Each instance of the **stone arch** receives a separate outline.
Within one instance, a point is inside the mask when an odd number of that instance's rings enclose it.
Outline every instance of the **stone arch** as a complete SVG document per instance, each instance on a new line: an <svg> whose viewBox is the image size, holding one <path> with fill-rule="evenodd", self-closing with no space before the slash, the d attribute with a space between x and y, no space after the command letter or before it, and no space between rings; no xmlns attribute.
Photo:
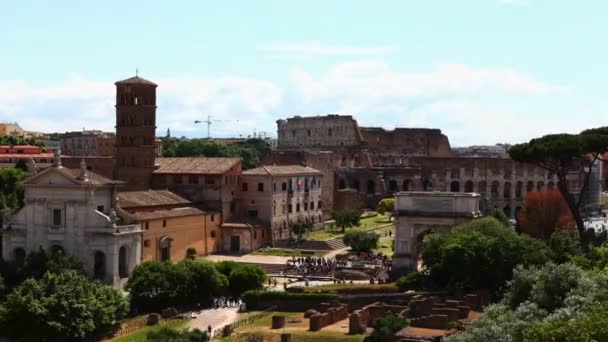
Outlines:
<svg viewBox="0 0 608 342"><path fill-rule="evenodd" d="M543 181L539 181L537 184L537 191L543 191L544 189L545 184L544 183Z"/></svg>
<svg viewBox="0 0 608 342"><path fill-rule="evenodd" d="M494 198L498 198L499 196L499 187L500 185L498 181L493 181L491 184L491 197Z"/></svg>
<svg viewBox="0 0 608 342"><path fill-rule="evenodd" d="M120 278L124 278L128 277L129 273L128 256L128 252L127 247L123 245L119 248L118 269L119 276Z"/></svg>
<svg viewBox="0 0 608 342"><path fill-rule="evenodd" d="M522 194L523 182L519 181L516 183L515 192L515 197L516 199L520 199L522 198Z"/></svg>
<svg viewBox="0 0 608 342"><path fill-rule="evenodd" d="M465 182L464 192L470 193L474 192L474 184L472 180L469 180Z"/></svg>
<svg viewBox="0 0 608 342"><path fill-rule="evenodd" d="M353 182L353 186L352 186L354 190L360 191L360 181L357 179L356 178Z"/></svg>
<svg viewBox="0 0 608 342"><path fill-rule="evenodd" d="M392 179L390 179L388 183L389 192L393 193L398 191L398 185L396 180Z"/></svg>
<svg viewBox="0 0 608 342"><path fill-rule="evenodd" d="M423 190L426 191L430 191L433 186L432 182L430 180L426 179L423 182Z"/></svg>
<svg viewBox="0 0 608 342"><path fill-rule="evenodd" d="M15 262L17 266L23 266L25 262L26 254L26 253L25 249L21 247L18 247L14 249L13 254Z"/></svg>
<svg viewBox="0 0 608 342"><path fill-rule="evenodd" d="M547 187L549 190L553 190L555 187L555 185L553 181L549 181L551 182L548 182Z"/></svg>
<svg viewBox="0 0 608 342"><path fill-rule="evenodd" d="M94 278L97 279L101 280L105 279L106 275L106 258L105 254L101 251L97 251L94 253L93 262L93 268Z"/></svg>
<svg viewBox="0 0 608 342"><path fill-rule="evenodd" d="M450 192L460 192L460 182L455 180L450 183Z"/></svg>
<svg viewBox="0 0 608 342"><path fill-rule="evenodd" d="M159 241L159 246L158 244L159 252L158 250L159 259L162 261L170 261L171 259L171 244L173 240L173 239L167 236L163 236Z"/></svg>
<svg viewBox="0 0 608 342"><path fill-rule="evenodd" d="M367 193L370 194L374 194L375 192L375 183L374 181L370 179L371 180L367 180Z"/></svg>
<svg viewBox="0 0 608 342"><path fill-rule="evenodd" d="M478 192L484 196L486 195L487 191L487 182L484 180L482 180L478 182Z"/></svg>
<svg viewBox="0 0 608 342"><path fill-rule="evenodd" d="M345 189L346 187L346 181L342 178L340 178L339 181L338 189Z"/></svg>
<svg viewBox="0 0 608 342"><path fill-rule="evenodd" d="M529 192L534 191L535 185L534 187L534 182L532 181L528 181L526 187L526 192Z"/></svg>
<svg viewBox="0 0 608 342"><path fill-rule="evenodd" d="M512 186L510 182L505 182L503 186L503 198L506 199L510 199L511 197L511 190Z"/></svg>
<svg viewBox="0 0 608 342"><path fill-rule="evenodd" d="M409 179L407 179L403 181L402 186L402 191L411 191L411 180Z"/></svg>

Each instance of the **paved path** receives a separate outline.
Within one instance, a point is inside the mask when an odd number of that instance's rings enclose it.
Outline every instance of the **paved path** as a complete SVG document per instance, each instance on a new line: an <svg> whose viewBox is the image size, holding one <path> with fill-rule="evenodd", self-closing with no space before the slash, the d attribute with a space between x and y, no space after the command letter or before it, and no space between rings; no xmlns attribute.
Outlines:
<svg viewBox="0 0 608 342"><path fill-rule="evenodd" d="M221 329L224 325L230 324L236 321L238 317L238 308L220 308L218 309L208 309L204 310L189 322L188 327L190 329L198 329L202 331L207 331L208 326L211 325L214 332L217 329Z"/></svg>

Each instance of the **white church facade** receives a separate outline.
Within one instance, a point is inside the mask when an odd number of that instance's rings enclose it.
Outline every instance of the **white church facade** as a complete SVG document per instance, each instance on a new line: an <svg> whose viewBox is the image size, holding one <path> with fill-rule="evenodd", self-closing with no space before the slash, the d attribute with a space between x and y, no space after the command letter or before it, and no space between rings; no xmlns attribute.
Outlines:
<svg viewBox="0 0 608 342"><path fill-rule="evenodd" d="M37 251L41 248L47 250L61 250L78 258L83 264L89 275L107 283L120 284L121 280L128 277L134 267L141 260L141 243L142 231L140 225L122 221L116 213L121 211L116 204L118 182L87 171L84 160L79 170L62 167L57 154L53 166L32 175L21 183L24 189L24 207L9 220L1 231L2 257L6 260L14 260L22 263L28 253Z"/></svg>

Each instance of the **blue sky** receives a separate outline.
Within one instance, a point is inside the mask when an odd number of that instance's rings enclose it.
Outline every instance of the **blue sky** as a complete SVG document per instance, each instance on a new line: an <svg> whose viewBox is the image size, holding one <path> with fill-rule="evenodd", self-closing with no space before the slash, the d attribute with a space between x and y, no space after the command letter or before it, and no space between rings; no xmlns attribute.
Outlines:
<svg viewBox="0 0 608 342"><path fill-rule="evenodd" d="M206 129L191 122L208 115L225 121L212 124L213 136L249 135L255 130L276 135L276 119L297 115L313 115L329 113L352 114L363 125L442 128L454 146L522 141L538 135L556 132L575 132L588 127L608 125L608 102L604 96L608 57L606 16L608 3L604 1L531 0L425 1L239 1L1 1L0 6L0 121L17 121L27 130L60 131L96 128L114 130L113 81L132 76L138 67L141 75L159 84L157 123L159 135L171 128L173 135L202 136Z"/></svg>

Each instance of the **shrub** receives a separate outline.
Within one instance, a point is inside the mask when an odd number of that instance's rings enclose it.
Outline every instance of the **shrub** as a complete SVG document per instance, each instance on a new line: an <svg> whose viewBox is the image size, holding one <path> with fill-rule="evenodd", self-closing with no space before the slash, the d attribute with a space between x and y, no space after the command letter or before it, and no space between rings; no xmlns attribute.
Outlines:
<svg viewBox="0 0 608 342"><path fill-rule="evenodd" d="M397 279L396 284L400 291L417 290L423 288L424 280L425 276L421 273L417 272L413 272L402 276Z"/></svg>
<svg viewBox="0 0 608 342"><path fill-rule="evenodd" d="M390 221L394 208L395 199L393 198L384 198L378 202L377 209L378 213L382 214L383 215L386 213L390 214L389 215L389 221Z"/></svg>
<svg viewBox="0 0 608 342"><path fill-rule="evenodd" d="M163 342L167 341L172 342L205 342L209 341L209 337L206 332L202 332L202 331L198 329L191 330L180 330L166 327L162 327L159 331L150 331L146 336L146 341L151 342Z"/></svg>
<svg viewBox="0 0 608 342"><path fill-rule="evenodd" d="M402 329L408 325L409 325L410 321L404 318L391 315L387 315L375 319L372 324L373 328L372 334L364 339L364 342L389 342L396 341L395 334Z"/></svg>
<svg viewBox="0 0 608 342"><path fill-rule="evenodd" d="M560 230L562 231L555 231L551 236L548 243L551 251L551 257L554 262L559 263L564 263L571 260L571 259L579 254L578 238L575 232L566 231Z"/></svg>
<svg viewBox="0 0 608 342"><path fill-rule="evenodd" d="M343 241L346 245L350 246L353 251L358 252L368 252L377 247L378 242L379 238L377 234L373 232L353 231L348 231L343 237Z"/></svg>
<svg viewBox="0 0 608 342"><path fill-rule="evenodd" d="M239 295L249 290L254 290L262 288L263 284L266 279L266 273L262 268L256 265L240 265L240 267L233 269L229 276L229 288L233 294Z"/></svg>
<svg viewBox="0 0 608 342"><path fill-rule="evenodd" d="M332 213L332 217L335 221L335 225L340 228L342 233L344 233L346 228L355 226L359 226L360 224L361 212L354 210L340 210Z"/></svg>
<svg viewBox="0 0 608 342"><path fill-rule="evenodd" d="M197 251L196 248L192 247L189 247L186 252L186 259L191 259L191 260L195 259L197 255Z"/></svg>

